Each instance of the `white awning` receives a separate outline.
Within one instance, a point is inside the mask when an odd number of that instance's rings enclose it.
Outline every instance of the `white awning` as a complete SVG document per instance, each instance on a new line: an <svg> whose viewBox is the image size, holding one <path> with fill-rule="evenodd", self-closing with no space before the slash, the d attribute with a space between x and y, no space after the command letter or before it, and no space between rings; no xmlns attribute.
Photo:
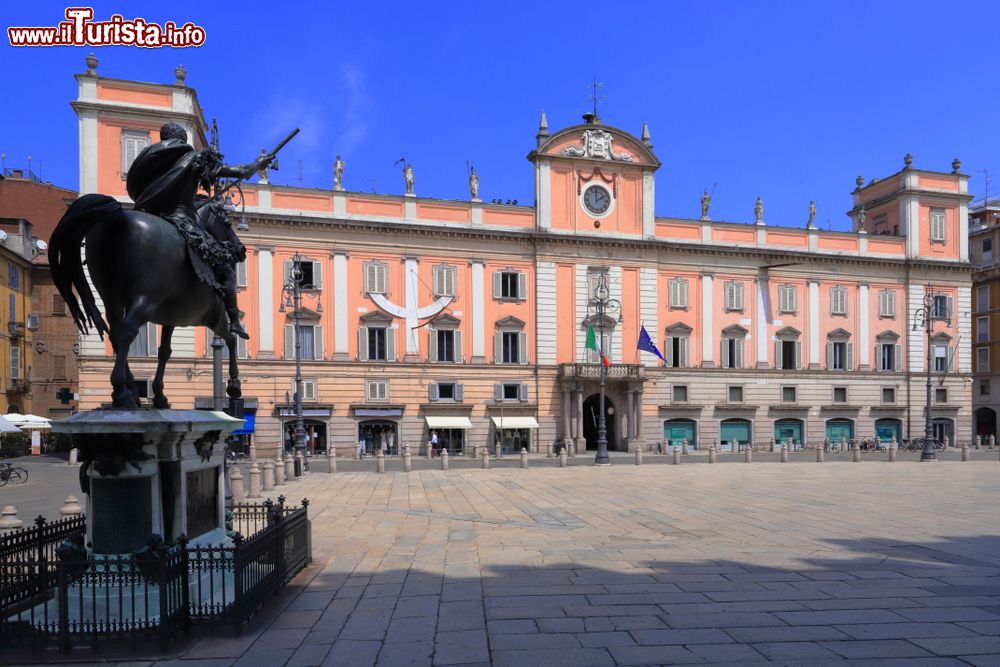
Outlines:
<svg viewBox="0 0 1000 667"><path fill-rule="evenodd" d="M425 416L427 427L438 429L469 429L472 425L468 417L462 416Z"/></svg>
<svg viewBox="0 0 1000 667"><path fill-rule="evenodd" d="M538 429L539 425L535 418L530 416L507 416L502 418L497 416L493 416L492 421L497 428L510 429Z"/></svg>

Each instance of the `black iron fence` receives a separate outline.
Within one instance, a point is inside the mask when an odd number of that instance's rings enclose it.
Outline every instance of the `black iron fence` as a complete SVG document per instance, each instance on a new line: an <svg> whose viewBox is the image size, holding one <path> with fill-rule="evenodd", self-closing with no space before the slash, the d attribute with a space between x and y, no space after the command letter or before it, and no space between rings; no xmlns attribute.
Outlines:
<svg viewBox="0 0 1000 667"><path fill-rule="evenodd" d="M110 556L88 555L83 548L85 521L83 516L50 523L40 518L33 527L0 537L0 645L29 647L33 650L69 652L78 647L96 647L111 640L127 640L135 644L152 640L165 650L176 636L189 633L193 626L228 626L238 633L268 599L297 574L311 559L311 527L307 516L308 500L303 500L300 507L286 507L282 498L276 503L268 501L261 505L240 504L233 507L232 526L236 532L230 544L193 545L181 537L176 544L153 547L135 554Z"/></svg>

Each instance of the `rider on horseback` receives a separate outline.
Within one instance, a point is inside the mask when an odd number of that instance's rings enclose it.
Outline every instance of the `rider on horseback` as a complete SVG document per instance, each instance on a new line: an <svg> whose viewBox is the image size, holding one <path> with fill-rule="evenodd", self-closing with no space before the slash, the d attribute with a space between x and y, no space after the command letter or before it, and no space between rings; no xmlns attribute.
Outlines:
<svg viewBox="0 0 1000 667"><path fill-rule="evenodd" d="M211 200L196 196L200 188L210 191L219 178L247 178L268 165L274 157L265 155L250 164L224 165L222 155L214 148L198 151L188 144L186 131L179 124L169 123L161 126L159 143L148 146L136 157L127 174L127 191L135 203L135 209L157 215L171 222L185 239L189 250L188 255L198 277L217 291L224 302L231 332L245 339L250 338L240 323L236 294L236 264L245 260L246 252L242 244L228 242L221 233L201 221L199 209Z"/></svg>

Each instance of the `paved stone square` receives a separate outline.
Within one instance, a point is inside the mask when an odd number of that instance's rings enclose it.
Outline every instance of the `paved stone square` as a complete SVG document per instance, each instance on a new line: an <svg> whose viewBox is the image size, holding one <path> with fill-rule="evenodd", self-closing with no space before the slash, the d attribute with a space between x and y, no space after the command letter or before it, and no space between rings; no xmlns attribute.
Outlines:
<svg viewBox="0 0 1000 667"><path fill-rule="evenodd" d="M291 498L310 497L315 561L241 637L201 637L160 666L459 665L641 665L705 663L819 665L855 660L868 665L1000 665L1000 521L996 513L1000 461L839 465L770 463L639 467L618 460L609 469L593 467L428 471L379 475L369 472L314 473L281 490Z"/></svg>

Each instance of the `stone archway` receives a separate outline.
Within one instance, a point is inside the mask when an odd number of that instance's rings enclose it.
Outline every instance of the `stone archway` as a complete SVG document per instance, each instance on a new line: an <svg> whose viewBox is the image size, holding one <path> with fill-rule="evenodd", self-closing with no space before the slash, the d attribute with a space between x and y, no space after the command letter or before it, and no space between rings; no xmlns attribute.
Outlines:
<svg viewBox="0 0 1000 667"><path fill-rule="evenodd" d="M600 410L600 394L592 394L583 401L583 431L587 450L597 450L598 424ZM607 438L609 451L619 450L619 442L617 430L617 411L611 398L606 393L605 400Z"/></svg>
<svg viewBox="0 0 1000 667"><path fill-rule="evenodd" d="M997 417L995 409L987 407L980 407L975 412L975 434L980 436L987 437L990 435L996 435Z"/></svg>

